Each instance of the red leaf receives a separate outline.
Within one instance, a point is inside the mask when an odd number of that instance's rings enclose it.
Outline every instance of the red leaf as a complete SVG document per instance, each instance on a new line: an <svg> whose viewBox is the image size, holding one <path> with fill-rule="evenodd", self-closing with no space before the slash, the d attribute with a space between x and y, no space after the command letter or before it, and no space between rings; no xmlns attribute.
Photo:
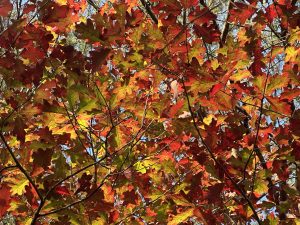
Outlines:
<svg viewBox="0 0 300 225"><path fill-rule="evenodd" d="M95 71L99 70L104 62L105 62L106 58L108 55L110 51L110 49L98 49L98 50L90 52L91 56L92 67L94 71Z"/></svg>
<svg viewBox="0 0 300 225"><path fill-rule="evenodd" d="M274 19L282 14L282 9L281 11L280 7L277 7L273 4L269 6L266 10L266 16L269 22L272 23Z"/></svg>
<svg viewBox="0 0 300 225"><path fill-rule="evenodd" d="M201 25L205 23L207 24L212 23L213 20L217 18L216 17L213 13L210 12L209 8L206 7L202 9L201 10L199 6L189 14L189 20L194 22L194 24ZM204 16L199 16L202 15Z"/></svg>
<svg viewBox="0 0 300 225"><path fill-rule="evenodd" d="M36 7L35 5L27 4L23 10L24 15L25 14L29 14L27 13L34 11Z"/></svg>
<svg viewBox="0 0 300 225"><path fill-rule="evenodd" d="M12 11L13 7L13 6L10 2L9 0L1 0L0 3L0 16L4 17L8 16L11 11Z"/></svg>
<svg viewBox="0 0 300 225"><path fill-rule="evenodd" d="M13 133L16 135L17 139L23 143L25 142L25 137L26 133L25 130L27 127L24 122L22 118L18 116L15 120L14 125Z"/></svg>
<svg viewBox="0 0 300 225"><path fill-rule="evenodd" d="M24 58L26 58L35 63L39 60L43 58L44 58L45 54L43 51L38 48L34 47L35 46L30 46L30 47L25 49L22 53L21 56Z"/></svg>
<svg viewBox="0 0 300 225"><path fill-rule="evenodd" d="M211 25L204 24L201 26L194 24L195 33L200 37L202 38L204 42L211 44L213 42L215 42L219 40L220 33L215 29L214 30L214 25L211 24Z"/></svg>
<svg viewBox="0 0 300 225"><path fill-rule="evenodd" d="M181 4L184 8L189 8L193 6L198 6L199 3L198 2L200 1L196 0L180 0Z"/></svg>
<svg viewBox="0 0 300 225"><path fill-rule="evenodd" d="M8 186L4 185L3 185L1 186L0 187L0 217L4 216L7 212L7 211L10 207L10 200L11 202L10 193L10 188Z"/></svg>
<svg viewBox="0 0 300 225"><path fill-rule="evenodd" d="M115 210L109 213L109 223L113 223L116 222L119 217L119 212L116 210Z"/></svg>
<svg viewBox="0 0 300 225"><path fill-rule="evenodd" d="M70 195L70 193L67 187L63 186L59 186L55 188L55 192L61 195Z"/></svg>
<svg viewBox="0 0 300 225"><path fill-rule="evenodd" d="M177 114L184 104L185 100L184 102L184 99L182 99L178 101L175 105L171 106L169 113L169 117L172 118Z"/></svg>
<svg viewBox="0 0 300 225"><path fill-rule="evenodd" d="M250 5L235 2L234 5L236 8L231 9L229 14L229 18L228 21L230 22L234 22L238 23L239 22L243 24L247 21L246 20L250 18L255 11L255 7L253 7Z"/></svg>
<svg viewBox="0 0 300 225"><path fill-rule="evenodd" d="M153 211L148 207L147 206L146 211L147 216L152 217L157 215L158 214Z"/></svg>
<svg viewBox="0 0 300 225"><path fill-rule="evenodd" d="M211 90L210 95L211 97L215 95L221 88L222 90L223 84L219 83L221 84L218 84L214 85L212 89Z"/></svg>

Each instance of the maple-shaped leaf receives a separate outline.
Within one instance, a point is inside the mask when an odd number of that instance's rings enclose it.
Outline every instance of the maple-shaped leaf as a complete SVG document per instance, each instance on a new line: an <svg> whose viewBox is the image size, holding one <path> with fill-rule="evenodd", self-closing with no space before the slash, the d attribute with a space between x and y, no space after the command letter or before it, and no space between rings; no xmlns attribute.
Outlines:
<svg viewBox="0 0 300 225"><path fill-rule="evenodd" d="M207 92L215 85L217 81L209 74L204 74L199 77L191 77L189 78L189 82L186 82L186 85L189 86L190 86L190 91L198 93L198 92L203 93Z"/></svg>
<svg viewBox="0 0 300 225"><path fill-rule="evenodd" d="M168 112L170 118L172 118L181 111L181 110L183 106L185 101L183 100L185 99L180 99L182 100L179 100L176 104L171 106L168 110L169 110L169 114Z"/></svg>
<svg viewBox="0 0 300 225"><path fill-rule="evenodd" d="M29 203L31 204L33 208L37 208L38 207L38 203L39 197L36 192L32 185L29 185L25 186L25 194L24 194L28 202Z"/></svg>
<svg viewBox="0 0 300 225"><path fill-rule="evenodd" d="M272 23L273 21L276 17L280 17L282 14L282 9L281 11L280 7L276 7L275 4L271 4L268 8L267 6L266 12L266 16L269 22Z"/></svg>
<svg viewBox="0 0 300 225"><path fill-rule="evenodd" d="M270 77L267 87L266 92L267 95L271 95L272 94L274 90L281 88L283 88L287 86L289 81L289 77L287 76L282 75L280 76L276 75L278 76L274 76Z"/></svg>
<svg viewBox="0 0 300 225"><path fill-rule="evenodd" d="M45 54L43 50L33 46L31 46L27 48L22 51L21 56L26 59L28 59L32 62L35 63L40 60L44 58Z"/></svg>
<svg viewBox="0 0 300 225"><path fill-rule="evenodd" d="M60 5L54 2L52 2L45 5L48 7L41 7L39 14L43 23L54 28L53 30L56 32L64 32L68 30L70 26L79 20L78 13L77 13L67 5ZM40 3L42 4L40 5L44 4L46 3Z"/></svg>
<svg viewBox="0 0 300 225"><path fill-rule="evenodd" d="M99 70L104 62L105 62L106 58L109 54L110 53L110 49L106 48L101 48L90 52L92 65L92 69L95 71Z"/></svg>
<svg viewBox="0 0 300 225"><path fill-rule="evenodd" d="M200 26L201 25L194 24L194 29L196 34L203 39L204 42L211 44L214 42L217 42L219 40L220 34L217 29L214 29L214 25L212 24L210 25L204 24Z"/></svg>
<svg viewBox="0 0 300 225"><path fill-rule="evenodd" d="M27 14L35 10L36 9L36 5L32 4L26 4L23 10L23 13L26 14Z"/></svg>
<svg viewBox="0 0 300 225"><path fill-rule="evenodd" d="M216 184L208 187L208 191L205 191L204 194L204 198L209 202L216 202L221 200L218 197L221 193L224 187L224 184L222 183L218 183Z"/></svg>
<svg viewBox="0 0 300 225"><path fill-rule="evenodd" d="M300 124L300 111L299 109L294 112L290 122L291 123L290 128L293 133L293 135L295 135L299 137L300 137L300 132L299 128Z"/></svg>
<svg viewBox="0 0 300 225"><path fill-rule="evenodd" d="M86 23L84 23L82 22L76 25L76 32L79 38L87 40L91 42L98 42L101 40L100 37L100 33L99 29L94 28L94 25L91 19L87 19Z"/></svg>
<svg viewBox="0 0 300 225"><path fill-rule="evenodd" d="M0 3L0 16L4 17L8 16L13 9L13 6L11 2L9 1L11 0L1 0Z"/></svg>
<svg viewBox="0 0 300 225"><path fill-rule="evenodd" d="M186 199L183 195L173 195L172 198L172 202L173 200L175 204L179 206L182 206L191 207L194 205Z"/></svg>
<svg viewBox="0 0 300 225"><path fill-rule="evenodd" d="M298 61L299 63L300 53L300 48L297 48L293 46L290 46L286 48L285 52L286 54L285 61L287 62L291 61L289 62L296 62Z"/></svg>
<svg viewBox="0 0 300 225"><path fill-rule="evenodd" d="M285 100L280 100L282 99L271 97L272 96L268 97L267 96L267 100L270 102L271 106L270 108L274 110L276 112L278 112L286 115L290 115L291 113L291 107L290 103L289 103Z"/></svg>
<svg viewBox="0 0 300 225"><path fill-rule="evenodd" d="M103 217L99 217L95 219L97 220L93 220L91 224L92 225L106 225L107 223L106 219L103 215Z"/></svg>
<svg viewBox="0 0 300 225"><path fill-rule="evenodd" d="M134 188L133 190L124 192L124 204L130 204L128 203L134 204L136 203L138 199L138 195L136 194Z"/></svg>
<svg viewBox="0 0 300 225"><path fill-rule="evenodd" d="M255 7L253 5L249 5L242 3L233 3L234 7L230 9L229 13L229 17L228 21L233 22L239 22L242 24L243 24L247 21L246 20L250 18L255 11Z"/></svg>

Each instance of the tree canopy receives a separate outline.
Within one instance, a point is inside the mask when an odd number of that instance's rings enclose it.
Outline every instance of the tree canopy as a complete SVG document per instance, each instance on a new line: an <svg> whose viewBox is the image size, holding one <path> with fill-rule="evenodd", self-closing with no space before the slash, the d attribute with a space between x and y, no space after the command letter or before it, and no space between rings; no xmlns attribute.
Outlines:
<svg viewBox="0 0 300 225"><path fill-rule="evenodd" d="M0 216L21 225L64 224L86 225L123 224L210 225L219 224L300 225L300 81L299 77L300 15L299 2L292 0L116 0L105 1L80 0L0 0Z"/></svg>

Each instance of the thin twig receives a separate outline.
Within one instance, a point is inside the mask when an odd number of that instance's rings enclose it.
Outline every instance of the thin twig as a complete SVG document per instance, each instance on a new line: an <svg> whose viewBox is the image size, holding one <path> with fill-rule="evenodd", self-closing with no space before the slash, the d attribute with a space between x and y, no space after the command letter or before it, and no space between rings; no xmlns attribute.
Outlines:
<svg viewBox="0 0 300 225"><path fill-rule="evenodd" d="M18 168L25 176L34 189L38 195L41 200L43 197L39 190L37 186L32 179L28 173L25 169L20 163L15 155L13 151L10 147L5 139L1 131L0 133L0 137L7 150L8 150L15 163Z"/></svg>
<svg viewBox="0 0 300 225"><path fill-rule="evenodd" d="M110 176L109 173L103 178L103 179L99 186L95 189L85 197L84 198L74 202L62 207L51 211L46 213L40 214L39 213L39 217L43 217L49 215L54 214L61 211L69 208L76 205L81 203L87 200L92 197L95 193L97 193L104 184L106 179Z"/></svg>

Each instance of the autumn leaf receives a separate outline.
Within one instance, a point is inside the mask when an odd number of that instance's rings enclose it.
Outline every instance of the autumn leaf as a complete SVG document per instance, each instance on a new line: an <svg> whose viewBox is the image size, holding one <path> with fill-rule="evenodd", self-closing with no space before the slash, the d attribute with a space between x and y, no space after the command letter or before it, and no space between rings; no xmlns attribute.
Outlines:
<svg viewBox="0 0 300 225"><path fill-rule="evenodd" d="M25 177L17 181L13 181L16 182L12 185L11 186L11 194L14 195L22 195L25 191L25 185L26 187L29 183L29 180Z"/></svg>
<svg viewBox="0 0 300 225"><path fill-rule="evenodd" d="M0 215L1 217L5 215L7 212L7 211L10 207L10 203L11 199L10 196L11 195L10 191L11 189L9 187L5 186L0 186L0 206L1 204L0 211Z"/></svg>
<svg viewBox="0 0 300 225"><path fill-rule="evenodd" d="M2 0L0 3L0 16L5 17L9 15L13 8L13 6L9 0Z"/></svg>
<svg viewBox="0 0 300 225"><path fill-rule="evenodd" d="M178 214L171 219L167 224L170 225L176 225L186 221L188 218L194 215L194 209L192 208L190 208L188 209L183 212Z"/></svg>
<svg viewBox="0 0 300 225"><path fill-rule="evenodd" d="M55 188L55 192L61 195L70 195L70 193L68 189L64 186L59 186Z"/></svg>
<svg viewBox="0 0 300 225"><path fill-rule="evenodd" d="M26 1L0 0L0 166L0 215L6 220L10 218L17 223L34 225L46 223L73 224L188 224L192 223L215 224L252 224L277 224L283 221L293 224L298 223L298 205L297 166L300 162L299 67L299 9L297 0L278 0L262 5L261 1L229 1L181 0L129 1L56 0ZM225 205L228 213L222 212Z"/></svg>

